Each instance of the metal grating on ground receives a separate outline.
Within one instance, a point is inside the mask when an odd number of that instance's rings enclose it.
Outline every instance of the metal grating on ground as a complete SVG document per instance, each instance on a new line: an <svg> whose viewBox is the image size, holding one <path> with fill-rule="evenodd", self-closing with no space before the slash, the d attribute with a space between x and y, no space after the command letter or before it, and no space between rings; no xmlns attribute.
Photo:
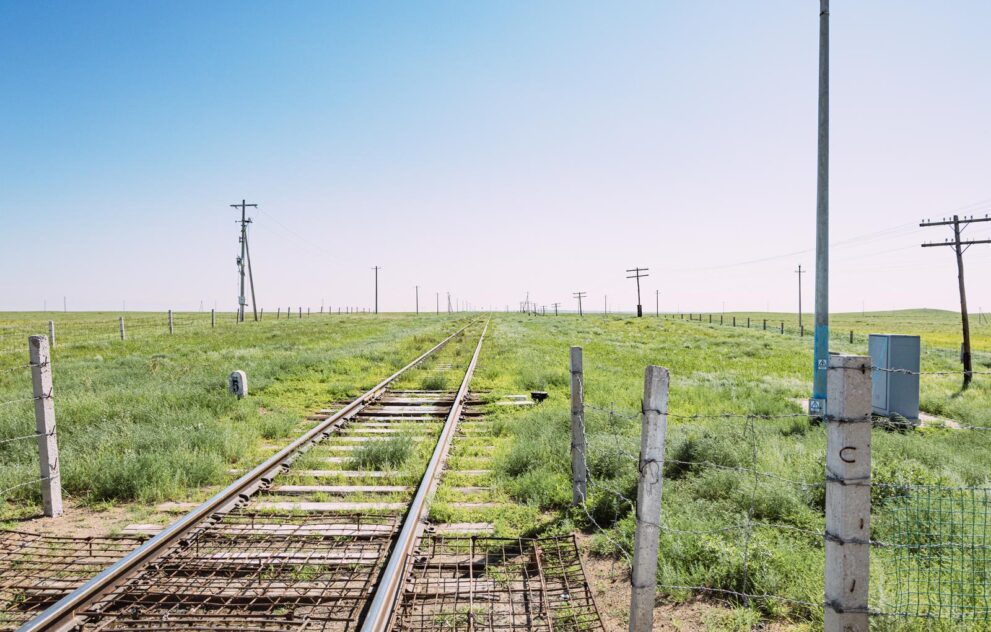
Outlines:
<svg viewBox="0 0 991 632"><path fill-rule="evenodd" d="M0 531L0 631L16 630L20 625L59 600L74 589L142 543L145 538L127 537L65 537L10 531Z"/></svg>
<svg viewBox="0 0 991 632"><path fill-rule="evenodd" d="M410 579L393 620L392 629L406 631L435 630L498 630L502 632L517 630L578 630L587 631L604 630L582 565L574 536L532 539L528 538L459 537L427 536L420 541L420 555L412 562Z"/></svg>
<svg viewBox="0 0 991 632"><path fill-rule="evenodd" d="M200 529L85 613L88 629L109 630L307 630L352 630L370 594L397 528L398 517L343 514L275 513L236 511Z"/></svg>

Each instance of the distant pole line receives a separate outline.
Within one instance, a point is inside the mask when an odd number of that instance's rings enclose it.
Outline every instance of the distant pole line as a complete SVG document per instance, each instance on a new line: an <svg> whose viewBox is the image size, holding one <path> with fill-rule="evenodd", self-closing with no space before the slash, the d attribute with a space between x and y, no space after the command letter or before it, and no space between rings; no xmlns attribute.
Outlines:
<svg viewBox="0 0 991 632"><path fill-rule="evenodd" d="M632 278L636 279L637 293L637 317L643 317L641 300L640 283L641 278L649 276L650 275L645 273L650 269L648 268L642 268L636 267L633 269L628 269L625 271L632 274L627 276L628 279Z"/></svg>
<svg viewBox="0 0 991 632"><path fill-rule="evenodd" d="M558 317L558 310L560 303L556 302L552 304L554 308L554 315ZM508 310L508 305L507 307L507 312Z"/></svg>
<svg viewBox="0 0 991 632"><path fill-rule="evenodd" d="M258 320L257 308L255 302L253 279L250 264L250 256L248 251L247 232L247 227L253 220L245 216L247 207L257 208L258 204L248 204L243 198L241 204L230 204L232 208L241 209L241 219L236 221L241 227L239 240L241 248L240 256L236 260L240 281L238 301L238 322L244 322L246 300L245 291L245 272L247 267L252 295L252 305L254 313L254 320Z"/></svg>
<svg viewBox="0 0 991 632"><path fill-rule="evenodd" d="M419 287L417 284L415 287L416 296L415 311L415 312L418 316L419 312L419 301L418 297Z"/></svg>
<svg viewBox="0 0 991 632"><path fill-rule="evenodd" d="M927 220L920 223L920 227L944 226L949 225L953 227L953 239L942 242L931 242L920 244L924 247L931 247L952 246L955 252L958 275L958 285L961 308L961 318L963 342L961 354L961 359L964 370L964 379L963 388L967 388L971 382L973 373L969 317L967 307L963 259L963 255L970 246L978 244L991 244L991 239L961 240L961 234L970 224L987 222L991 221L991 217L986 215L982 218L976 218L972 216L961 218L957 215L936 222Z"/></svg>

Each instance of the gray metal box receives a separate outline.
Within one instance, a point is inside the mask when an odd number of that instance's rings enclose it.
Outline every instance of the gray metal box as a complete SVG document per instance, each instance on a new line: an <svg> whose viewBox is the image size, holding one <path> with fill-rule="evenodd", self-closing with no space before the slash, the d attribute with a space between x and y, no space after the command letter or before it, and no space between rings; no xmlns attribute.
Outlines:
<svg viewBox="0 0 991 632"><path fill-rule="evenodd" d="M920 337L911 335L887 334L869 334L869 352L874 369L872 373L872 404L874 413L883 416L899 415L916 422L919 417L919 381L920 357ZM907 373L893 372L877 369L899 369L913 372Z"/></svg>

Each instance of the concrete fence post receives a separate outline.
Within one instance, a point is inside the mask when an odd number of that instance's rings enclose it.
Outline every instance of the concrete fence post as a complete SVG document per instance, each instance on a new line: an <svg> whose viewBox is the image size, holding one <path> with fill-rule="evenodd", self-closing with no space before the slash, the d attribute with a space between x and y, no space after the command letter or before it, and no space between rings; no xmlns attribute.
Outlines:
<svg viewBox="0 0 991 632"><path fill-rule="evenodd" d="M309 307L307 309L307 316L308 318L311 314L311 311Z"/></svg>
<svg viewBox="0 0 991 632"><path fill-rule="evenodd" d="M216 325L216 319L215 308L211 308L211 327L215 327Z"/></svg>
<svg viewBox="0 0 991 632"><path fill-rule="evenodd" d="M59 459L52 385L53 387L49 341L45 336L29 336L29 351L35 406L36 432L38 436L41 486L44 514L49 517L59 517L63 512Z"/></svg>
<svg viewBox="0 0 991 632"><path fill-rule="evenodd" d="M750 329L751 327L751 319L749 316L747 319L747 328Z"/></svg>
<svg viewBox="0 0 991 632"><path fill-rule="evenodd" d="M570 351L571 393L571 446L573 505L577 506L584 503L587 495L587 477L586 454L587 450L585 434L584 405L583 353L581 347L571 347Z"/></svg>
<svg viewBox="0 0 991 632"><path fill-rule="evenodd" d="M260 308L259 312L259 316L258 320L260 321L263 319L264 313L264 308Z"/></svg>
<svg viewBox="0 0 991 632"><path fill-rule="evenodd" d="M850 344L853 344L854 340L854 332L851 330L849 333L849 340Z"/></svg>
<svg viewBox="0 0 991 632"><path fill-rule="evenodd" d="M302 308L301 306L297 309L299 309L299 319L302 319Z"/></svg>
<svg viewBox="0 0 991 632"><path fill-rule="evenodd" d="M630 632L650 632L653 628L653 612L656 593L656 578L658 559L663 475L664 447L666 431L669 382L669 373L667 369L656 366L649 366L645 368L642 407L642 421L636 513L636 522L631 587Z"/></svg>
<svg viewBox="0 0 991 632"><path fill-rule="evenodd" d="M830 355L827 376L826 427L825 586L824 632L867 632L869 628L868 604L871 502L871 434L872 430L871 359L866 356Z"/></svg>
<svg viewBox="0 0 991 632"><path fill-rule="evenodd" d="M278 321L281 317L281 307L278 307L277 310L277 319Z"/></svg>
<svg viewBox="0 0 991 632"><path fill-rule="evenodd" d="M719 324L722 325L724 324L724 316L722 315L720 315L720 319Z"/></svg>
<svg viewBox="0 0 991 632"><path fill-rule="evenodd" d="M767 319L763 319L763 330L766 331L767 329Z"/></svg>
<svg viewBox="0 0 991 632"><path fill-rule="evenodd" d="M124 317L120 315L119 320L119 330L120 338L122 341L126 339L125 324Z"/></svg>
<svg viewBox="0 0 991 632"><path fill-rule="evenodd" d="M783 336L784 332L784 323L785 322L781 321L780 326L780 332Z"/></svg>
<svg viewBox="0 0 991 632"><path fill-rule="evenodd" d="M55 323L51 319L48 323L48 339L50 348L54 350L55 344Z"/></svg>
<svg viewBox="0 0 991 632"><path fill-rule="evenodd" d="M168 312L168 326L170 335L174 333L174 323L173 310L169 309Z"/></svg>
<svg viewBox="0 0 991 632"><path fill-rule="evenodd" d="M800 337L804 337L804 324L801 324L800 327Z"/></svg>
<svg viewBox="0 0 991 632"><path fill-rule="evenodd" d="M737 326L736 317L737 316L733 316L732 319L732 326L735 328Z"/></svg>

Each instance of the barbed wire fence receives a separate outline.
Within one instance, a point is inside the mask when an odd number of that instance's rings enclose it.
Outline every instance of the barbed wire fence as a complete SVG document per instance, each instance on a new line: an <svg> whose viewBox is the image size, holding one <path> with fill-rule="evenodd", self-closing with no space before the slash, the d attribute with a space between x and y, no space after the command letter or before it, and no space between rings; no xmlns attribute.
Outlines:
<svg viewBox="0 0 991 632"><path fill-rule="evenodd" d="M0 325L0 359L22 353L23 340L40 329L49 331L49 344L53 350L89 348L137 339L145 340L185 334L202 334L214 331L226 333L255 322L251 316L243 322L238 321L237 312L177 312L171 311L162 313L137 313L108 318L102 317L96 318L75 316L31 323L26 321L15 325ZM267 312L263 309L259 312L260 321L284 321L288 323L335 315L364 313L356 311L347 312L324 310L278 308Z"/></svg>
<svg viewBox="0 0 991 632"><path fill-rule="evenodd" d="M870 433L892 429L881 419L872 417L870 404L871 362L865 357L837 356L829 365L833 399L845 401L831 406L826 419L811 419L807 413L683 415L664 409L663 467L657 483L664 483L663 503L657 521L660 551L656 576L656 593L677 600L699 597L756 610L763 616L818 621L830 618L866 623L869 619L942 620L965 625L991 623L991 488L978 486L920 485L871 481ZM597 536L597 550L614 556L613 580L630 581L641 541L631 534L652 517L645 515L635 482L644 477L643 439L633 433L646 414L625 408L584 403L579 407L581 436L574 437L586 461L586 490L575 507ZM790 462L791 456L777 451L768 455L764 446L768 433L792 432L797 420L811 428L823 424L827 438L825 466L796 477L774 470L774 464ZM805 502L805 511L776 511L774 501L785 496L786 489ZM715 508L717 498L734 506L736 511L700 513L691 504ZM783 567L773 548L784 541L792 553ZM822 570L813 584L802 570L813 566ZM991 430L991 426L959 426L962 432ZM711 560L710 566L698 566L699 559Z"/></svg>
<svg viewBox="0 0 991 632"><path fill-rule="evenodd" d="M0 464L0 503L4 504L40 493L44 514L53 517L62 514L62 496L52 379L52 365L48 337L44 335L28 337L28 362L0 368L0 386L12 382L21 382L16 386L25 396L0 401ZM33 425L35 432L28 432Z"/></svg>
<svg viewBox="0 0 991 632"><path fill-rule="evenodd" d="M812 341L812 330L791 321L731 315L695 312L663 315L667 320L679 320L699 325L720 326L802 338L807 337ZM846 330L831 328L829 333L830 345L840 348L850 345L867 345L871 334L858 332L852 329ZM919 348L925 357L936 357L948 362L960 360L960 351L923 342ZM991 351L972 350L971 355L974 361L987 367L991 367ZM964 373L963 368L953 371L931 371L925 373L931 375L961 377ZM991 371L970 371L971 375L991 375Z"/></svg>

